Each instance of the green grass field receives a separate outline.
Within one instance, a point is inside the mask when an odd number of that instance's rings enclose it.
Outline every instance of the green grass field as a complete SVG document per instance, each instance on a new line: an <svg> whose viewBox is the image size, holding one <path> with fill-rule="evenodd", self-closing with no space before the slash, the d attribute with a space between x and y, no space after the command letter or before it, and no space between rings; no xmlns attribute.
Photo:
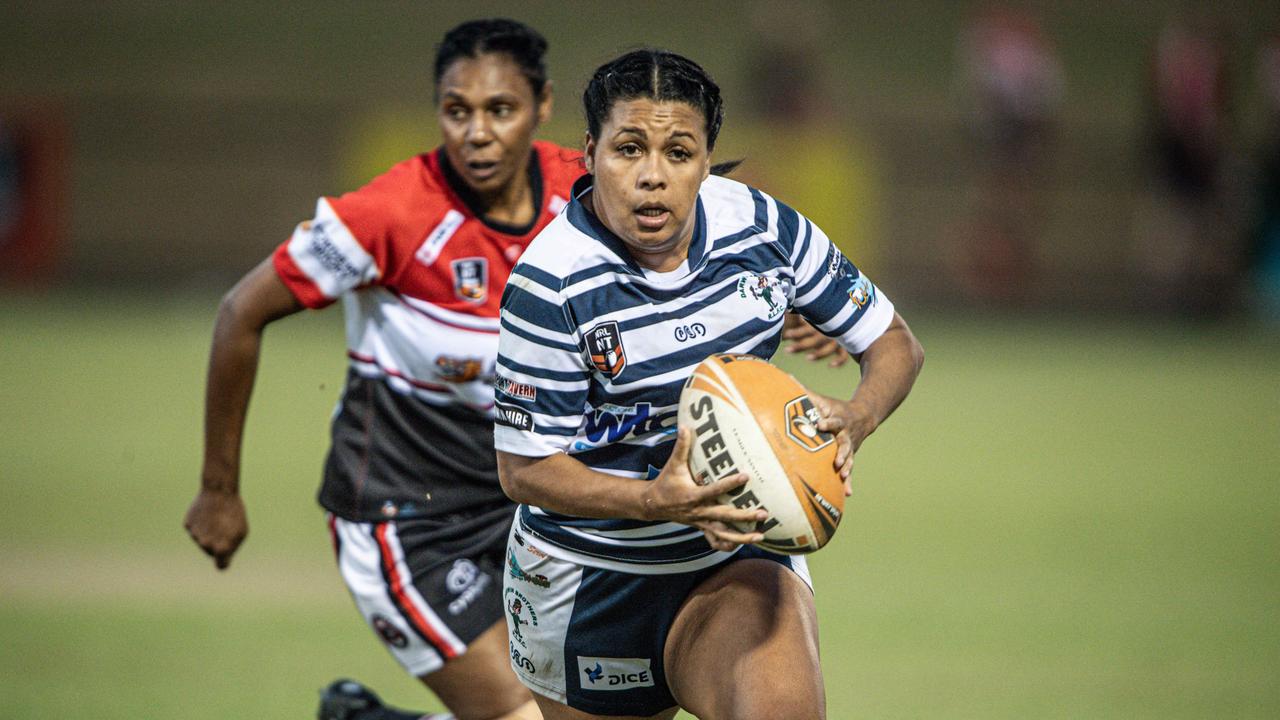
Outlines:
<svg viewBox="0 0 1280 720"><path fill-rule="evenodd" d="M842 530L830 547L813 556L830 718L1272 718L1280 707L1280 339L1248 327L1156 326L1018 319L977 324L951 317L912 318L929 356L924 374L908 404L864 447L856 465L857 489ZM204 364L215 298L0 298L0 718L313 718L316 690L337 675L360 677L403 706L435 707L361 625L334 570L320 512L313 499L343 366L339 312L298 317L270 329L245 449L244 484L253 532L229 571L218 575L181 530L181 517L197 485ZM787 364L818 391L838 392L854 375Z"/></svg>

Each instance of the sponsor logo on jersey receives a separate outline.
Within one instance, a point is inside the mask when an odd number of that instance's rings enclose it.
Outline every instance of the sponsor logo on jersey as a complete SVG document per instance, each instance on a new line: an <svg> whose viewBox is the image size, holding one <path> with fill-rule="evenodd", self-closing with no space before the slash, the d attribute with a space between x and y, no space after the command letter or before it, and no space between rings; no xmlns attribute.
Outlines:
<svg viewBox="0 0 1280 720"><path fill-rule="evenodd" d="M621 373L626 364L626 359L620 332L617 321L608 321L595 326L587 332L586 338L591 360L596 369L611 378L615 377Z"/></svg>
<svg viewBox="0 0 1280 720"><path fill-rule="evenodd" d="M469 382L479 377L481 373L482 365L481 359L472 357L457 357L441 355L435 359L436 371L439 378L447 382L460 383Z"/></svg>
<svg viewBox="0 0 1280 720"><path fill-rule="evenodd" d="M483 303L487 296L488 274L487 260L483 258L472 257L456 259L451 262L451 268L456 296L466 301L474 303Z"/></svg>
<svg viewBox="0 0 1280 720"><path fill-rule="evenodd" d="M847 293L851 302L859 308L863 308L869 303L873 305L877 302L874 286L866 276L860 276L855 282L853 286Z"/></svg>
<svg viewBox="0 0 1280 720"><path fill-rule="evenodd" d="M527 642L524 637L521 628L525 626L538 627L538 619L537 612L529 602L527 597L513 588L506 588L505 593L505 606L509 621L509 637L522 647L527 649Z"/></svg>
<svg viewBox="0 0 1280 720"><path fill-rule="evenodd" d="M316 223L310 226L310 240L308 244L308 250L325 269L337 276L350 279L359 278L360 270L350 261L329 236L324 223Z"/></svg>
<svg viewBox="0 0 1280 720"><path fill-rule="evenodd" d="M495 382L495 390L516 400L532 401L536 400L537 394L537 389L533 385L516 381L501 375L498 375Z"/></svg>
<svg viewBox="0 0 1280 720"><path fill-rule="evenodd" d="M835 435L817 429L817 422L822 416L807 394L803 395L788 402L784 408L785 423L788 437L807 451L814 452L834 442Z"/></svg>
<svg viewBox="0 0 1280 720"><path fill-rule="evenodd" d="M832 244L827 267L827 275L834 280L839 280L854 273L852 265L844 255Z"/></svg>
<svg viewBox="0 0 1280 720"><path fill-rule="evenodd" d="M428 266L433 264L448 241L462 224L465 218L459 211L450 209L439 224L428 234L419 248L415 253L415 259Z"/></svg>
<svg viewBox="0 0 1280 720"><path fill-rule="evenodd" d="M651 687L655 686L650 658L618 658L577 656L577 660L584 679L581 685L582 689L612 691L618 691L642 687Z"/></svg>
<svg viewBox="0 0 1280 720"><path fill-rule="evenodd" d="M512 578L525 581L539 587L546 588L550 588L550 581L545 575L528 573L522 569L513 551L508 550L508 566L509 574Z"/></svg>
<svg viewBox="0 0 1280 720"><path fill-rule="evenodd" d="M674 409L664 412L655 413L650 403L643 402L633 406L620 406L606 403L601 405L585 416L582 432L586 439L575 442L575 450L587 450L602 444L608 444L632 437L639 437L653 433L670 434L675 433L678 410Z"/></svg>
<svg viewBox="0 0 1280 720"><path fill-rule="evenodd" d="M533 430L533 421L531 413L524 409L499 402L495 402L494 409L496 423L526 431Z"/></svg>
<svg viewBox="0 0 1280 720"><path fill-rule="evenodd" d="M787 297L781 281L773 277L761 275L748 275L738 279L737 290L740 298L752 300L760 317L766 320L773 320L782 314L787 309Z"/></svg>
<svg viewBox="0 0 1280 720"><path fill-rule="evenodd" d="M697 322L687 325L681 325L676 327L673 332L674 339L679 342L684 342L698 338L705 337L707 333L706 326L702 323Z"/></svg>
<svg viewBox="0 0 1280 720"><path fill-rule="evenodd" d="M402 649L407 647L409 641L407 637L400 629L395 626L393 622L386 617L380 614L373 614L371 617L371 623L374 629L385 643L396 648Z"/></svg>

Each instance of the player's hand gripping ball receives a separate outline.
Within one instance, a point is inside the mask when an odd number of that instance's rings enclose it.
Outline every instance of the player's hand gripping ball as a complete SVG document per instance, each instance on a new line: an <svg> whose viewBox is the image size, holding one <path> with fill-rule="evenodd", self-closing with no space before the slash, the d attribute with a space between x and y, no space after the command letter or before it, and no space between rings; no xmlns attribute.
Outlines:
<svg viewBox="0 0 1280 720"><path fill-rule="evenodd" d="M770 518L754 527L738 527L742 532L761 531L765 538L759 545L771 551L790 554L810 553L824 546L833 536L843 515L844 493L842 480L833 465L837 447L835 435L816 429L819 413L804 387L794 377L765 361L750 355L716 354L703 361L685 383L680 397L678 424L695 432L689 463L694 480L702 485L743 471L751 477L745 485L720 497L721 502L743 508L764 507Z"/></svg>

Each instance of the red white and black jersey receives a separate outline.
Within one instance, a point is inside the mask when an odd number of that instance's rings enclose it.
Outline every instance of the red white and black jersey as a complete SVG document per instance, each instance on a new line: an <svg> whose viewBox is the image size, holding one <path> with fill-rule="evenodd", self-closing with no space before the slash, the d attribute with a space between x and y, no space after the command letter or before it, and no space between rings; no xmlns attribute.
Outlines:
<svg viewBox="0 0 1280 720"><path fill-rule="evenodd" d="M343 298L350 369L344 397L333 424L333 443L320 496L321 504L341 517L354 520L422 517L459 519L481 506L506 504L498 483L492 441L493 382L497 350L499 305L508 275L527 244L565 207L573 181L583 173L580 153L550 143L535 142L529 172L536 205L534 221L520 228L483 221L466 186L449 166L442 149L401 162L356 192L318 200L315 218L302 224L274 253L274 268L295 296L308 307L319 308Z"/></svg>

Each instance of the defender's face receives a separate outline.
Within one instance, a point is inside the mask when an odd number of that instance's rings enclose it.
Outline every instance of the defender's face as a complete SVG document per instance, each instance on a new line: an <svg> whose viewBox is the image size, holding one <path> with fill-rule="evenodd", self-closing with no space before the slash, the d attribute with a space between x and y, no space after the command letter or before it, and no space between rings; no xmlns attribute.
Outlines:
<svg viewBox="0 0 1280 720"><path fill-rule="evenodd" d="M453 61L442 75L437 88L439 121L445 150L450 163L472 190L483 196L492 196L504 190L526 170L535 131L550 115L551 101L549 88L541 99L534 95L532 86L515 61L503 53L486 53L474 58L462 57Z"/></svg>
<svg viewBox="0 0 1280 720"><path fill-rule="evenodd" d="M602 125L599 138L587 137L585 154L588 171L594 175L591 205L599 219L624 242L640 265L660 270L671 270L684 259L694 230L696 201L699 187L709 174L710 161L704 117L700 110L689 104L640 98L615 102Z"/></svg>

